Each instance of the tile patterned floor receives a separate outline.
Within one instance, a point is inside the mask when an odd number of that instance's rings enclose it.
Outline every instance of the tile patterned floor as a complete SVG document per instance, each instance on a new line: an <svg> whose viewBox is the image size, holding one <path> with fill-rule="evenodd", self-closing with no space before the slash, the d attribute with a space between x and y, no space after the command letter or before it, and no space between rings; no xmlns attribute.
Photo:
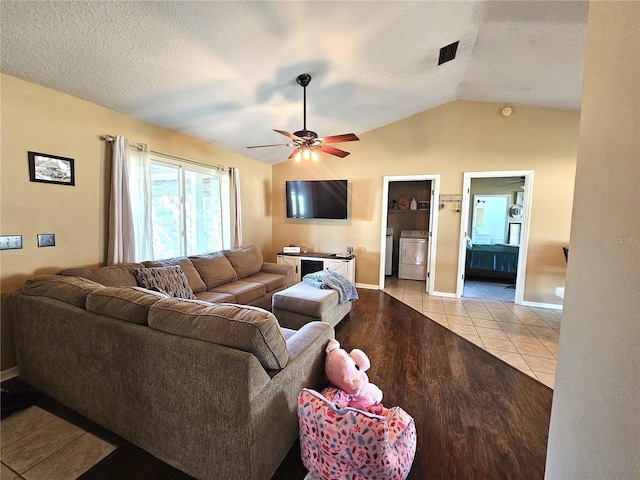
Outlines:
<svg viewBox="0 0 640 480"><path fill-rule="evenodd" d="M71 480L75 479L114 450L115 446L36 406L12 414L1 421L0 443L2 447L0 451L1 461L0 479L5 480L21 479L28 480Z"/></svg>
<svg viewBox="0 0 640 480"><path fill-rule="evenodd" d="M463 298L459 299L427 295L425 282L399 279L395 277L387 277L384 291L435 321L551 388L554 387L558 348L561 314L560 310L524 306L506 302Z"/></svg>

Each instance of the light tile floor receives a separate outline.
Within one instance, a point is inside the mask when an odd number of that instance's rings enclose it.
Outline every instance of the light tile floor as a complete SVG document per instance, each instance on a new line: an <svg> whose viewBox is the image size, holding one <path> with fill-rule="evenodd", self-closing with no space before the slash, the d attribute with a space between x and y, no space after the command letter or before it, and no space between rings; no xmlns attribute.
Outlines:
<svg viewBox="0 0 640 480"><path fill-rule="evenodd" d="M394 277L387 277L384 291L399 300L499 358L551 388L554 387L561 316L560 310L518 305L513 303L465 298L458 299L434 296L425 293L426 285L424 281L404 280Z"/></svg>
<svg viewBox="0 0 640 480"><path fill-rule="evenodd" d="M79 476L113 451L115 446L36 406L28 408L14 413L1 421L0 443L2 447L0 451L1 463L0 479L5 480L21 479L30 480L74 480Z"/></svg>

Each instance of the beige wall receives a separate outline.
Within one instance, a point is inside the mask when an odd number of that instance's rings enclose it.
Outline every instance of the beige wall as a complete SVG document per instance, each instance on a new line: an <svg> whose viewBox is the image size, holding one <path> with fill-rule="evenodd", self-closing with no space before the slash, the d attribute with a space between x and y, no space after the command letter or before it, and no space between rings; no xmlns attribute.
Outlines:
<svg viewBox="0 0 640 480"><path fill-rule="evenodd" d="M1 215L0 234L5 235L22 235L23 249L0 251L1 270L0 287L3 296L20 288L24 280L35 275L55 272L65 267L85 265L94 266L103 264L106 258L105 247L107 233L108 183L109 168L106 159L111 149L98 137L103 134L121 134L135 141L149 143L153 150L207 163L239 167L242 192L244 245L257 244L267 255L271 249L271 166L253 160L192 139L93 104L5 75L1 75ZM29 182L27 150L74 158L75 187ZM2 371L15 365L10 319L2 301ZM37 233L55 233L56 247L36 248Z"/></svg>
<svg viewBox="0 0 640 480"><path fill-rule="evenodd" d="M289 161L273 166L273 256L282 245L305 243L317 251L343 252L348 244L357 248L356 283L378 285L380 257L382 190L383 176L441 174L440 194L461 194L464 171L534 170L534 178L530 238L524 296L524 301L556 304L561 301L554 295L555 287L564 284L566 268L562 247L568 244L571 216L579 118L579 112L529 108L514 106L512 117L501 117L502 104L455 101L359 136L361 141L341 145L352 154L344 159L323 155L319 163L296 163ZM316 179L321 178L343 178L349 180L351 195L350 219L346 221L286 220L284 209L284 181L292 179ZM453 209L440 210L437 242L436 281L435 288L437 292L455 293L457 276L460 215Z"/></svg>
<svg viewBox="0 0 640 480"><path fill-rule="evenodd" d="M377 285L379 276L382 191L382 176L441 174L441 193L461 193L464 171L535 170L529 253L524 298L527 302L558 303L554 288L563 284L566 267L560 246L568 244L572 200L579 112L517 107L509 119L499 115L502 105L462 101L453 102L359 136L361 141L343 145L353 154L344 159L323 155L319 164L285 162L272 167L58 92L2 75L2 105L1 234L22 234L24 249L0 252L2 295L20 288L25 279L37 274L49 273L68 266L103 264L105 256L108 162L109 149L98 137L103 134L120 134L151 145L153 150L211 163L238 166L241 171L244 233L244 244L258 244L267 260L273 260L283 245L305 243L314 251L343 252L348 244L356 247L358 253L356 279L359 284ZM284 210L284 183L286 179L345 178L350 181L350 219L346 221L310 220L286 220ZM454 293L456 285L460 215L450 208L440 212L437 242L436 291ZM29 182L26 152L30 150L75 158L76 186L72 187ZM9 318L2 316L2 370L15 365ZM56 248L36 248L36 233L56 233Z"/></svg>
<svg viewBox="0 0 640 480"><path fill-rule="evenodd" d="M573 219L565 301L560 337L558 362L549 436L546 478L550 480L581 479L639 479L640 475L640 215L638 207L640 190L640 2L590 2Z"/></svg>

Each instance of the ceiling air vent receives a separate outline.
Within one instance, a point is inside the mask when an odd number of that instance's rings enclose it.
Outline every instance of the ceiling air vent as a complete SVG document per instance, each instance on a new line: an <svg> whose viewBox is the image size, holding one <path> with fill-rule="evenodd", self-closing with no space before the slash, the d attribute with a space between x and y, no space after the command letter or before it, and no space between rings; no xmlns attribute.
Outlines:
<svg viewBox="0 0 640 480"><path fill-rule="evenodd" d="M444 63L454 59L455 57L459 41L456 42L441 48L439 57L438 66Z"/></svg>

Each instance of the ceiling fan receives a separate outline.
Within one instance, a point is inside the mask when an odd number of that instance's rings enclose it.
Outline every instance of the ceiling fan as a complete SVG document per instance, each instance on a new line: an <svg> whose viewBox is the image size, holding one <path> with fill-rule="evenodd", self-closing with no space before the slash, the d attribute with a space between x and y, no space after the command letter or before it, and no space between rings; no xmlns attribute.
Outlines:
<svg viewBox="0 0 640 480"><path fill-rule="evenodd" d="M500 187L505 187L513 185L520 184L520 188L524 190L525 177L523 176L517 179L515 178L506 180L501 184L497 186Z"/></svg>
<svg viewBox="0 0 640 480"><path fill-rule="evenodd" d="M318 137L317 133L306 129L306 88L311 80L311 76L307 73L299 75L296 79L297 83L303 87L304 94L303 101L303 129L292 133L281 130L273 129L278 133L290 138L292 142L288 143L250 146L246 148L258 148L278 146L287 146L295 148L287 159L294 158L296 162L300 162L302 158L306 159L310 158L315 161L319 160L316 151L316 150L343 158L350 153L329 145L330 144L340 143L359 140L358 136L352 133L323 137Z"/></svg>

